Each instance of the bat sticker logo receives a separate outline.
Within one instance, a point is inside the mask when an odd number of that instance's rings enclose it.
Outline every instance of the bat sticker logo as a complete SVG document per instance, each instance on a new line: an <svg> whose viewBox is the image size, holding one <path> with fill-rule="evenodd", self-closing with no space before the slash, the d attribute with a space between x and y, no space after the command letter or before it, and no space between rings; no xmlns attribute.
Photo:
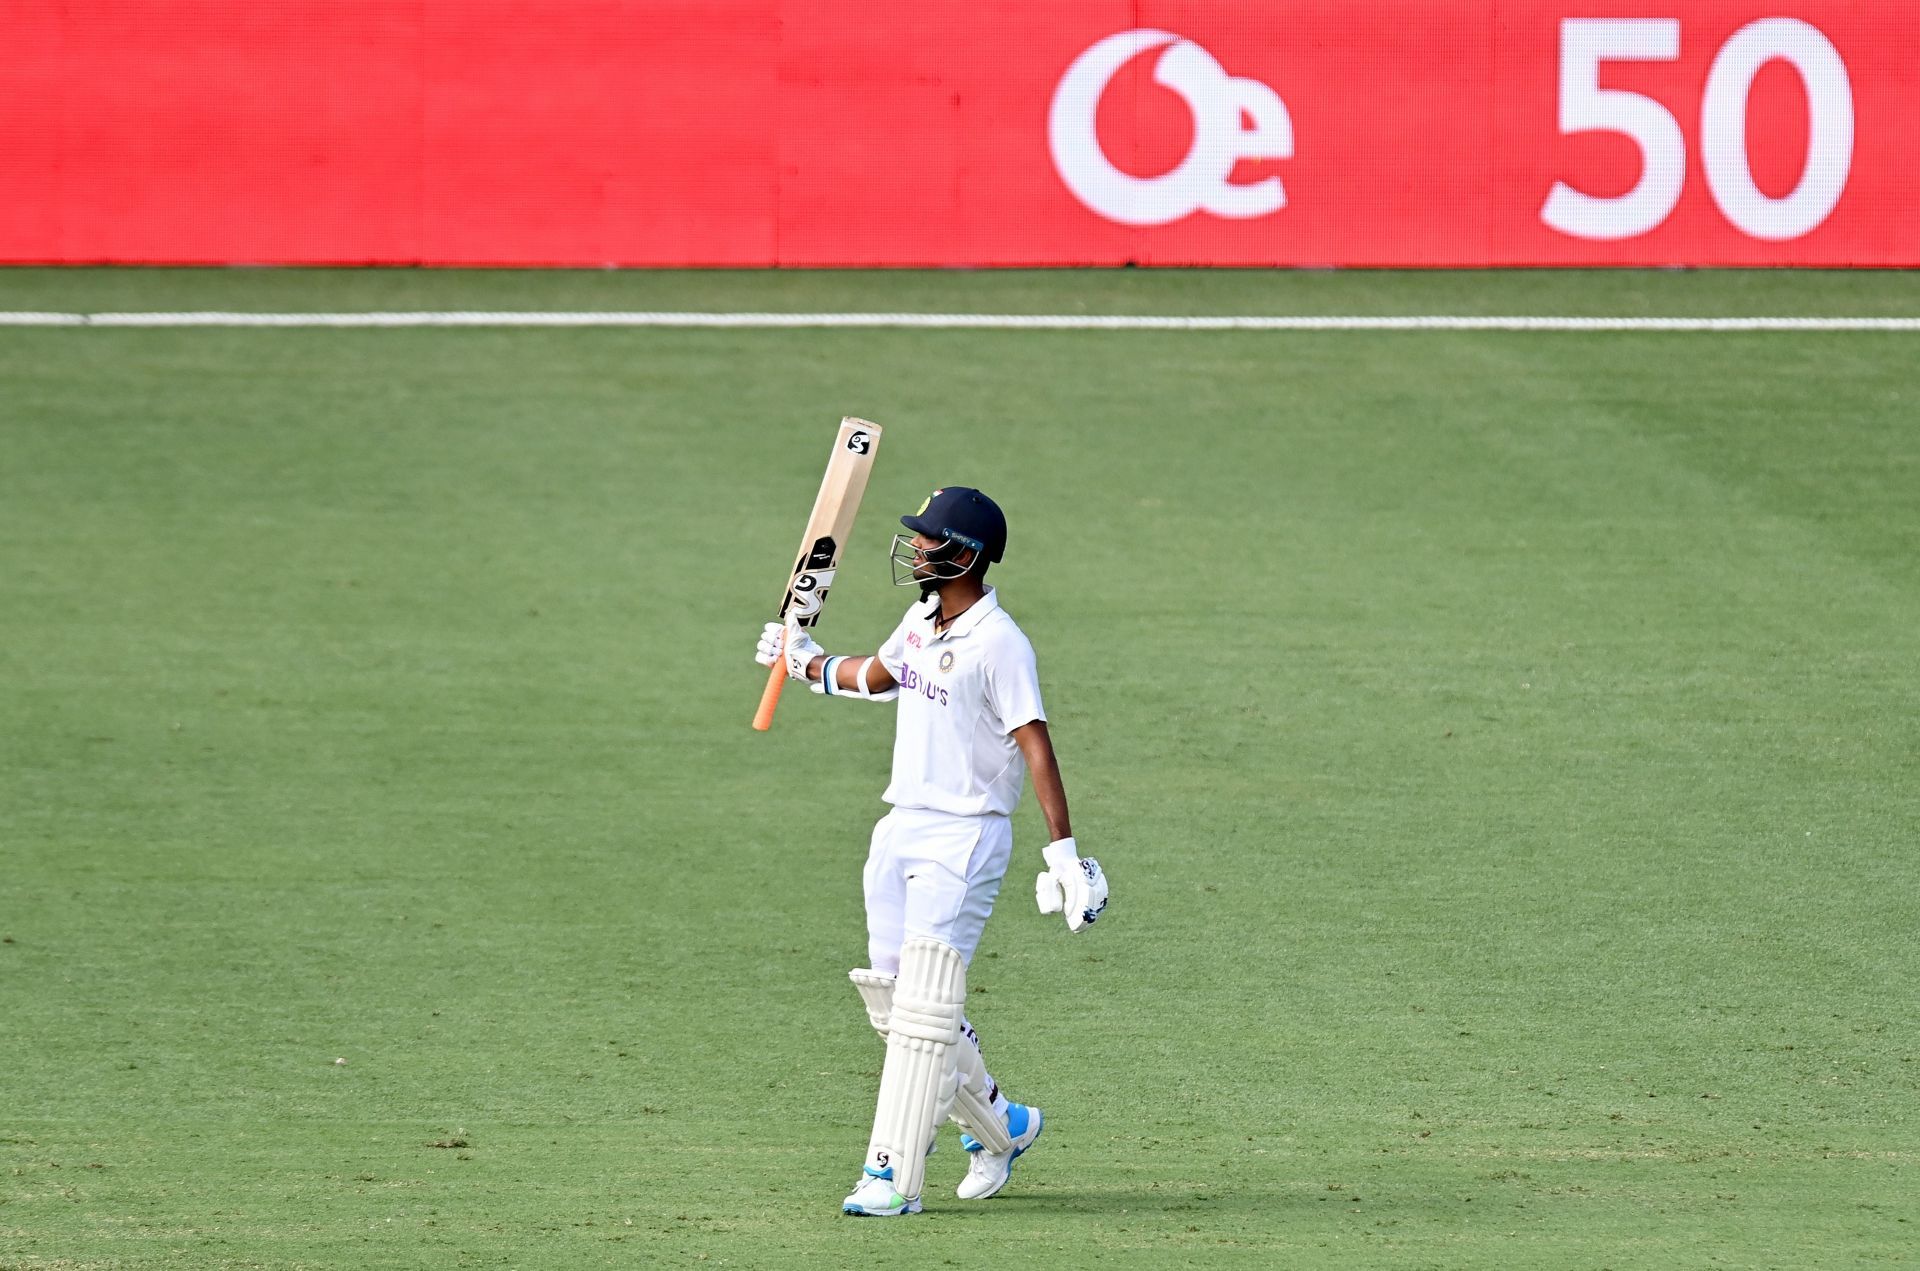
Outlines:
<svg viewBox="0 0 1920 1271"><path fill-rule="evenodd" d="M817 620L836 571L831 568L812 572L804 572L796 576L792 583L787 607L783 611L783 616L790 611L801 625L810 625Z"/></svg>
<svg viewBox="0 0 1920 1271"><path fill-rule="evenodd" d="M864 431L856 431L848 436L846 443L846 450L858 454L865 455L871 452L871 435Z"/></svg>

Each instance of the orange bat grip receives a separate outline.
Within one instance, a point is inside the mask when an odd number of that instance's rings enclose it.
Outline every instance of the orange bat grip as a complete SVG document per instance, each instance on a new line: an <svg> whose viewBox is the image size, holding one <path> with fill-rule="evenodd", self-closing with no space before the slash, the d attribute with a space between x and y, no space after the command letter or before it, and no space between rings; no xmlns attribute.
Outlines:
<svg viewBox="0 0 1920 1271"><path fill-rule="evenodd" d="M752 723L754 730L765 731L770 729L776 707L785 683L789 677L783 657L774 664Z"/></svg>

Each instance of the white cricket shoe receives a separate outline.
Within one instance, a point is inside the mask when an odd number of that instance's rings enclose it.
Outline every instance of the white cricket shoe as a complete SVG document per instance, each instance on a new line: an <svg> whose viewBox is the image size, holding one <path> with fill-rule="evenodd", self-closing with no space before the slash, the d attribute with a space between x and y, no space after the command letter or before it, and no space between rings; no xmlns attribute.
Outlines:
<svg viewBox="0 0 1920 1271"><path fill-rule="evenodd" d="M1010 1102L1006 1119L1013 1147L1006 1153L989 1153L981 1143L970 1136L963 1136L962 1145L970 1154L968 1173L956 1189L956 1195L963 1200L984 1199L997 1193L1008 1181L1013 1163L1035 1142L1043 1127L1043 1117L1040 1108Z"/></svg>
<svg viewBox="0 0 1920 1271"><path fill-rule="evenodd" d="M843 1200L843 1213L855 1216L900 1216L922 1212L922 1204L919 1198L908 1199L895 1189L893 1172L890 1166L877 1173L870 1168L864 1168L861 1183Z"/></svg>

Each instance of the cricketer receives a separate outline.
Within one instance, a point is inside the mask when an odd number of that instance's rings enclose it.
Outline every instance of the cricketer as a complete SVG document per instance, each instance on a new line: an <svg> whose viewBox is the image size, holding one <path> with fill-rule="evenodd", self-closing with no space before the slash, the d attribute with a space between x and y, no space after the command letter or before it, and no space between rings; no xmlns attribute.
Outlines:
<svg viewBox="0 0 1920 1271"><path fill-rule="evenodd" d="M1034 650L985 578L989 565L1003 559L1007 522L998 504L976 489L948 485L933 492L893 539L893 582L921 593L874 655L828 655L794 617L765 626L756 655L762 666L780 665L821 695L898 703L891 780L883 796L892 809L875 825L863 877L870 966L849 973L886 1048L870 1142L858 1184L842 1203L848 1215L890 1217L921 1212L925 1161L939 1127L950 1118L959 1126L970 1166L956 1193L961 1200L985 1200L1006 1185L1014 1161L1035 1143L1045 1123L1039 1107L1009 1100L986 1069L978 1038L965 1016L966 972L1011 860L1011 819L1029 773L1050 836L1035 891L1041 913L1063 913L1070 933L1090 926L1107 905L1108 883L1097 861L1080 857L1041 699Z"/></svg>

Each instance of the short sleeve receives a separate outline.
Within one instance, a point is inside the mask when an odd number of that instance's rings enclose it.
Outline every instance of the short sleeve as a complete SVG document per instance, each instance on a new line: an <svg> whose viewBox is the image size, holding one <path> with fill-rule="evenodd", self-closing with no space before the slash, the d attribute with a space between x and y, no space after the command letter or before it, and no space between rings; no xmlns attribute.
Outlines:
<svg viewBox="0 0 1920 1271"><path fill-rule="evenodd" d="M876 655L889 673L898 681L902 679L904 671L904 659L906 644L907 621L903 621L881 645Z"/></svg>
<svg viewBox="0 0 1920 1271"><path fill-rule="evenodd" d="M986 677L986 704L999 732L1005 736L1027 723L1046 720L1041 698L1035 654L1031 645L1023 636L1000 646L990 660Z"/></svg>

